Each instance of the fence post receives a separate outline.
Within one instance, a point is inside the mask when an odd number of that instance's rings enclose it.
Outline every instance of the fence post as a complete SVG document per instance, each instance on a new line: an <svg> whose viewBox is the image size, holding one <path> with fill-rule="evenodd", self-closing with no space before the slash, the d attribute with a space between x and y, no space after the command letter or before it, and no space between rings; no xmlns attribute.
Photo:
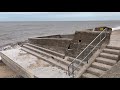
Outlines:
<svg viewBox="0 0 120 90"><path fill-rule="evenodd" d="M69 65L68 67L68 74L70 77Z"/></svg>
<svg viewBox="0 0 120 90"><path fill-rule="evenodd" d="M72 73L74 79L74 65L73 64L75 63L72 63Z"/></svg>

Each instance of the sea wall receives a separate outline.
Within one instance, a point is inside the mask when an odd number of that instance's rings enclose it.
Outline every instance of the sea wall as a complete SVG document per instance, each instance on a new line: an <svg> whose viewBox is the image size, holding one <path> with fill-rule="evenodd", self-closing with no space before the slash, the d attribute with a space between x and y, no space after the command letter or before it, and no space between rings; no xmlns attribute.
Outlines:
<svg viewBox="0 0 120 90"><path fill-rule="evenodd" d="M102 31L91 31L93 32L89 31L80 31L78 32L79 31L75 32L75 35L72 41L70 42L69 49L66 49L65 54L66 52L66 55L73 57L75 57L89 45L101 32ZM88 49L87 51L89 52L89 50L92 50L95 46L96 45L99 43L100 39L101 38L97 38L95 42L91 44L91 45ZM99 48L100 48L100 47L104 41L109 41L111 32L107 32L107 34L105 35L107 35L106 39L101 42L97 47L95 51ZM83 53L82 57L83 55L83 57L87 55ZM104 36L103 34L102 38Z"/></svg>
<svg viewBox="0 0 120 90"><path fill-rule="evenodd" d="M73 39L74 38L74 34L69 34L67 35L53 35L49 36L37 37L35 38L68 38Z"/></svg>
<svg viewBox="0 0 120 90"><path fill-rule="evenodd" d="M85 49L85 47L87 47L92 41L93 40L98 36L100 32L98 31L93 32L89 31L76 31L73 39L70 43L69 45L69 49L67 51L67 48L65 54L72 57L76 57L81 51ZM93 48L92 45L91 48Z"/></svg>
<svg viewBox="0 0 120 90"><path fill-rule="evenodd" d="M52 48L55 48L55 51L59 51L61 49L58 49L59 47L63 49L62 50L65 54L65 55L73 57L75 57L89 45L101 32L102 31L91 31L87 30L89 31L76 31L74 35L56 35L48 36L40 38L41 37L34 38L30 38L28 39L30 43L35 44L41 45L44 46L48 46ZM99 41L101 39L97 38L99 39L95 41L97 42L94 42L89 48L89 49L94 48L94 44L95 46ZM110 33L108 31L107 36L106 40L107 38L109 42L110 37ZM72 38L67 38L70 37Z"/></svg>
<svg viewBox="0 0 120 90"><path fill-rule="evenodd" d="M28 39L30 43L44 45L51 46L64 47L68 46L70 43L71 39L57 38L30 38Z"/></svg>

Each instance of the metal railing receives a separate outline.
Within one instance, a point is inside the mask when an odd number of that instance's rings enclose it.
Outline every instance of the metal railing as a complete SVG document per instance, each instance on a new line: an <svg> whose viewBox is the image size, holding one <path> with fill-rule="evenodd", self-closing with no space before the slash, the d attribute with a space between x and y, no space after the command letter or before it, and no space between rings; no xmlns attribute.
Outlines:
<svg viewBox="0 0 120 90"><path fill-rule="evenodd" d="M81 64L87 61L87 64L90 57L91 57L93 53L92 53L96 48L96 46L97 48L99 44L106 38L107 28L105 28L92 42L78 55L71 63L68 67L68 74L71 75L72 74L74 78L75 72Z"/></svg>

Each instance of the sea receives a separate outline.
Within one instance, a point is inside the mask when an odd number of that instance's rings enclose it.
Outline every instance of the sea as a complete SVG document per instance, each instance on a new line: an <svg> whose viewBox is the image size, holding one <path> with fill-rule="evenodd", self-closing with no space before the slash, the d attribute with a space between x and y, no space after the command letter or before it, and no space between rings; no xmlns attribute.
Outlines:
<svg viewBox="0 0 120 90"><path fill-rule="evenodd" d="M120 26L120 21L9 21L7 22L0 22L0 46L8 45L9 44L18 42L22 42L26 40L28 40L29 37L38 37L51 35L60 34L72 34L76 32L74 31L82 31L80 30L90 29L101 26L105 26L113 28L118 27Z"/></svg>

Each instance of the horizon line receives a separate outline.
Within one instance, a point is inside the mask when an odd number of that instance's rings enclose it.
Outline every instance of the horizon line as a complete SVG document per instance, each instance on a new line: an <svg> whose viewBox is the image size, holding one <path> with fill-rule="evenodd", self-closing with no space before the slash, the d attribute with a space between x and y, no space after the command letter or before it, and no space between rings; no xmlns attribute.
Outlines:
<svg viewBox="0 0 120 90"><path fill-rule="evenodd" d="M79 21L120 21L120 20L79 20ZM62 21L62 20L48 20L48 21ZM7 21L6 19L5 21L0 21L0 22L7 22L12 20L9 20ZM22 20L13 20L13 21L20 21L21 22ZM65 20L65 21L73 21L73 20ZM33 21L33 20L26 20L26 21ZM41 21L47 21L47 20L41 20ZM74 21L78 21L78 20L74 20ZM38 21L37 19L36 21ZM23 22L25 22L24 20ZM35 20L34 20L35 21Z"/></svg>

